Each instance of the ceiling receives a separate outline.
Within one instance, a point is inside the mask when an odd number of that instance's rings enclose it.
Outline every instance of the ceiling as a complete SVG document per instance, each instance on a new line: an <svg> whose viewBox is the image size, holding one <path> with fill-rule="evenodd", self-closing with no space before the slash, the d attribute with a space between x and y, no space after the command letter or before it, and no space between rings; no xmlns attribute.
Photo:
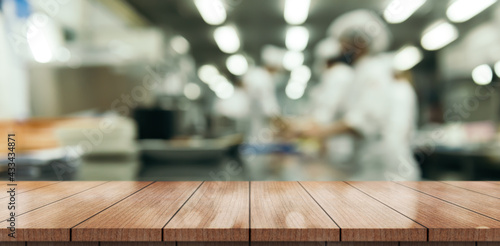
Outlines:
<svg viewBox="0 0 500 246"><path fill-rule="evenodd" d="M188 0L127 0L127 2L154 25L163 28L168 32L173 30L186 38L191 43L191 51L198 65L209 63L216 64L220 68L224 68L224 62L228 55L218 49L213 38L213 31L216 27L207 24L203 21L192 1ZM269 0L225 0L228 16L226 23L234 24L238 29L242 45L241 50L258 61L260 57L261 48L266 44L272 44L283 47L285 46L285 31L288 26L283 17L284 0L273 1ZM316 43L324 37L327 28L334 19L343 13L354 9L361 8L371 9L381 14L389 2L388 0L312 0L308 18L304 25L309 29L310 35L309 43L305 52L306 56L306 62L310 63L312 59L311 55ZM444 18L448 2L443 0L439 1L429 1L406 21L400 24L389 25L394 37L391 49L396 49L407 43L418 45L422 31L430 24L438 19ZM461 35L489 18L491 8L467 22L457 24ZM432 52L428 52L423 63L432 63L435 56Z"/></svg>

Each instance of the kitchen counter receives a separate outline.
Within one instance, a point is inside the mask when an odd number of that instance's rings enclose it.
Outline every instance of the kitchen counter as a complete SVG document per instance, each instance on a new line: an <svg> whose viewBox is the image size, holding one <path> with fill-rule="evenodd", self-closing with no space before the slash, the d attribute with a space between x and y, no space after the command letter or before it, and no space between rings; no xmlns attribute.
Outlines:
<svg viewBox="0 0 500 246"><path fill-rule="evenodd" d="M90 246L107 245L167 245L250 245L300 245L375 245L413 246L422 245L500 246L500 182L338 182L165 182L95 181L91 182L16 182L15 239L9 237L8 220L12 211L8 209L9 193L2 193L0 199L6 206L0 206L0 216L4 217L0 225L0 245L68 245ZM0 182L8 190L10 183ZM46 242L60 242L57 244L50 244Z"/></svg>

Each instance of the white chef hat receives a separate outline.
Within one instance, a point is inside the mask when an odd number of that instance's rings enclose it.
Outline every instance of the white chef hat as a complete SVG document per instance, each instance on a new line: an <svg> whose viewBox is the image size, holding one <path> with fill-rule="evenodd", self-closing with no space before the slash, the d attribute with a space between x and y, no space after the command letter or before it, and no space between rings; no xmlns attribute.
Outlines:
<svg viewBox="0 0 500 246"><path fill-rule="evenodd" d="M340 40L347 38L356 38L356 36L360 36L366 40L370 53L376 53L384 51L389 47L392 36L387 26L379 16L372 11L364 9L356 10L344 14L339 17L332 23L328 29L328 35Z"/></svg>
<svg viewBox="0 0 500 246"><path fill-rule="evenodd" d="M324 60L340 56L341 52L341 48L342 49L340 44L335 38L331 37L327 37L319 42L316 46L314 51L316 59Z"/></svg>
<svg viewBox="0 0 500 246"><path fill-rule="evenodd" d="M285 52L286 51L281 48L271 45L265 45L262 50L261 55L262 62L266 65L272 66L275 67L282 67Z"/></svg>

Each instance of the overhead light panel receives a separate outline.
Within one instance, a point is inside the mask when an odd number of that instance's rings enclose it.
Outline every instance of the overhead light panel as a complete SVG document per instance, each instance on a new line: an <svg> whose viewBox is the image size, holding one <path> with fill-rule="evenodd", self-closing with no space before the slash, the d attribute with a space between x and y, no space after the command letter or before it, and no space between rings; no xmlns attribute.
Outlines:
<svg viewBox="0 0 500 246"><path fill-rule="evenodd" d="M411 15L423 5L427 0L392 0L389 4L384 11L384 17L387 22L392 24L401 23L408 19Z"/></svg>
<svg viewBox="0 0 500 246"><path fill-rule="evenodd" d="M295 51L288 51L284 54L283 61L283 67L288 70L290 71L302 65L304 61L304 57L303 53Z"/></svg>
<svg viewBox="0 0 500 246"><path fill-rule="evenodd" d="M472 73L472 77L474 82L479 85L486 85L490 83L491 83L493 77L493 73L490 67L486 64L482 64L473 69Z"/></svg>
<svg viewBox="0 0 500 246"><path fill-rule="evenodd" d="M226 53L235 53L240 47L240 40L239 38L235 27L229 25L225 26L217 27L214 33L214 38L220 50Z"/></svg>
<svg viewBox="0 0 500 246"><path fill-rule="evenodd" d="M293 100L295 100L301 98L304 94L306 86L307 85L294 81L289 81L285 89L286 96Z"/></svg>
<svg viewBox="0 0 500 246"><path fill-rule="evenodd" d="M179 35L174 37L173 37L170 42L171 45L174 50L175 51L180 54L185 54L189 51L190 47L189 42L183 37Z"/></svg>
<svg viewBox="0 0 500 246"><path fill-rule="evenodd" d="M219 25L225 22L225 21L227 17L226 11L223 4L221 0L195 0L194 2L196 7L198 10L203 20L207 23L211 25Z"/></svg>
<svg viewBox="0 0 500 246"><path fill-rule="evenodd" d="M499 61L495 63L494 68L495 72L498 77L500 77L500 61Z"/></svg>
<svg viewBox="0 0 500 246"><path fill-rule="evenodd" d="M440 49L444 47L458 38L458 32L457 28L453 25L445 21L441 20L432 25L424 31L421 40L422 47L428 50L436 50Z"/></svg>
<svg viewBox="0 0 500 246"><path fill-rule="evenodd" d="M231 55L226 61L226 65L229 71L233 74L238 76L242 75L246 73L248 69L248 64L247 60L243 55L239 54L234 54L236 55Z"/></svg>
<svg viewBox="0 0 500 246"><path fill-rule="evenodd" d="M285 43L286 41L286 46L289 50L298 51L303 51L307 46L309 38L309 34L308 29L302 26L294 26L287 29L286 38Z"/></svg>
<svg viewBox="0 0 500 246"><path fill-rule="evenodd" d="M310 0L286 0L285 3L284 14L284 18L287 23L291 25L298 25L302 24L307 20L309 11L310 4Z"/></svg>
<svg viewBox="0 0 500 246"><path fill-rule="evenodd" d="M467 21L473 17L480 13L498 1L496 0L454 0L448 8L446 14L449 19L453 22L459 23Z"/></svg>
<svg viewBox="0 0 500 246"><path fill-rule="evenodd" d="M208 64L201 66L198 70L198 77L205 83L210 84L218 75L219 77L219 72L215 66Z"/></svg>
<svg viewBox="0 0 500 246"><path fill-rule="evenodd" d="M300 83L306 83L310 80L311 76L311 72L310 68L304 65L303 65L296 68L291 71L291 77L290 75L291 80L296 81Z"/></svg>
<svg viewBox="0 0 500 246"><path fill-rule="evenodd" d="M423 58L423 54L421 50L418 48L414 46L404 46L397 52L394 58L394 68L397 70L401 71L405 71L410 69L420 62Z"/></svg>

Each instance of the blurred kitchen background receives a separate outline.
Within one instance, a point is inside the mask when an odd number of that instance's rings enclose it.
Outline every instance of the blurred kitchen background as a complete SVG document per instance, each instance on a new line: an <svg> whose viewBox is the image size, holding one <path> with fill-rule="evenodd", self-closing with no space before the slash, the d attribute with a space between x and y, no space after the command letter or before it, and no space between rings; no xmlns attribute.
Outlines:
<svg viewBox="0 0 500 246"><path fill-rule="evenodd" d="M418 100L418 127L411 146L423 180L500 180L500 4L495 0L445 0L441 1L411 0L277 0L0 0L0 136L1 174L7 180L7 132L16 133L16 177L20 180L344 180L343 171L322 155L320 143L310 139L286 139L278 137L280 131L269 121L257 131L252 130L254 118L243 81L249 70L265 63L265 54L275 54L274 64L281 63L269 91L278 100L280 120L307 118L314 95L313 90L321 81L315 49L326 36L330 23L343 14L358 9L368 9L379 15L393 34L388 51L394 53L396 68L410 79Z"/></svg>

